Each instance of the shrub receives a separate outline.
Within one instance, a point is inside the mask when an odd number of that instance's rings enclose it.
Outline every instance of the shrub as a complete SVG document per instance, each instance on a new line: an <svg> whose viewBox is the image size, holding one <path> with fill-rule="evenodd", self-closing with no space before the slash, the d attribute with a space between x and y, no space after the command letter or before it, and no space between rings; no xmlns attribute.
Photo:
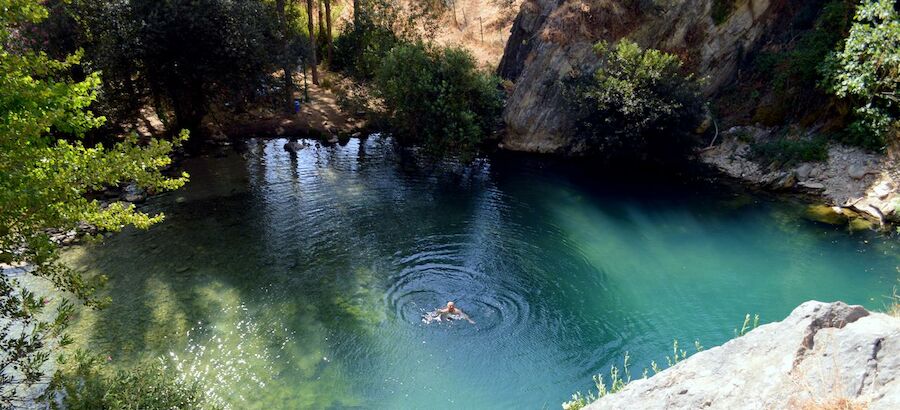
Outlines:
<svg viewBox="0 0 900 410"><path fill-rule="evenodd" d="M343 71L355 77L363 79L370 79L374 77L377 70L385 56L399 41L397 37L390 29L372 25L374 26L349 30L341 34L334 42L334 52L332 65L334 69Z"/></svg>
<svg viewBox="0 0 900 410"><path fill-rule="evenodd" d="M100 358L77 351L73 368L57 373L52 384L51 392L61 392L63 408L71 410L140 409L145 410L192 409L215 408L206 402L204 394L198 385L186 383L175 378L158 365L139 366L129 370L121 370L109 375L102 367Z"/></svg>
<svg viewBox="0 0 900 410"><path fill-rule="evenodd" d="M498 77L478 71L475 60L468 51L458 48L439 48L419 42L399 45L388 53L377 71L374 84L377 95L382 98L392 127L401 141L423 143L432 151L450 151L465 152L473 150L493 128L501 107L501 101Z"/></svg>
<svg viewBox="0 0 900 410"><path fill-rule="evenodd" d="M624 39L611 49L604 43L596 44L595 51L603 58L600 67L592 76L575 79L567 91L582 119L578 125L578 131L592 149L610 156L637 156L661 159L683 156L694 144L693 131L698 125L703 108L700 96L700 84L693 76L681 73L682 63L677 56L653 49L643 49L633 42Z"/></svg>
<svg viewBox="0 0 900 410"><path fill-rule="evenodd" d="M772 140L753 144L751 146L752 153L755 158L762 160L766 160L785 165L791 165L799 162L820 161L825 161L828 157L828 143L826 138L821 136L810 139L790 139L784 136Z"/></svg>
<svg viewBox="0 0 900 410"><path fill-rule="evenodd" d="M884 150L889 134L900 127L900 101L897 96L900 85L900 22L900 15L893 0L863 1L859 4L849 36L841 49L830 54L819 68L825 78L823 84L829 91L842 98L848 98L854 106L854 121L847 129L848 140L875 150Z"/></svg>

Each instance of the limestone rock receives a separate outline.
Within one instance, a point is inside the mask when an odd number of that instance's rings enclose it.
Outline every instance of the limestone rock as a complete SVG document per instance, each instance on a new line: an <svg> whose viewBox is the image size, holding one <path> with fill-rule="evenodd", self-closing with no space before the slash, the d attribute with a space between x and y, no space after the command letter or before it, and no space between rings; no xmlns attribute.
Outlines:
<svg viewBox="0 0 900 410"><path fill-rule="evenodd" d="M136 203L143 202L146 198L146 192L134 184L130 184L126 186L122 195L122 199L127 202Z"/></svg>
<svg viewBox="0 0 900 410"><path fill-rule="evenodd" d="M813 170L813 166L809 163L805 163L800 166L796 169L796 173L797 177L800 181L804 181L809 178Z"/></svg>
<svg viewBox="0 0 900 410"><path fill-rule="evenodd" d="M805 163L791 170L784 171L777 168L764 168L763 164L755 162L753 157L745 154L750 149L746 141L762 141L772 137L772 129L743 126L730 128L722 134L722 143L700 153L700 160L728 175L752 184L772 188L787 188L790 180L785 178L785 172L793 171L797 181L796 186L802 189L816 191L828 204L855 209L868 219L883 222L890 219L889 215L895 212L900 199L900 170L897 164L880 155L867 152L859 148L835 144L829 145L827 161L817 164Z"/></svg>
<svg viewBox="0 0 900 410"><path fill-rule="evenodd" d="M799 186L810 189L815 190L823 190L826 188L824 184L821 183L804 181L798 184Z"/></svg>
<svg viewBox="0 0 900 410"><path fill-rule="evenodd" d="M857 164L853 164L848 167L847 173L850 177L857 180L862 179L867 174L867 170L864 165Z"/></svg>
<svg viewBox="0 0 900 410"><path fill-rule="evenodd" d="M865 405L871 410L900 408L900 319L879 313L870 313L860 306L849 306L841 302L829 303L810 301L799 306L783 321L764 325L719 347L703 351L650 378L634 381L621 391L604 397L588 406L587 409L762 409L803 408L808 405L842 399Z"/></svg>
<svg viewBox="0 0 900 410"><path fill-rule="evenodd" d="M630 7L614 0L534 0L523 4L516 18L498 70L501 77L516 83L503 115L507 130L503 143L507 149L536 152L578 153L585 148L574 135L575 119L566 96L565 85L568 79L595 70L600 61L591 48L600 39L612 43L626 37L646 47L693 54L689 69L710 80L703 92L713 94L733 79L744 53L755 48L777 19L791 10L782 2L767 0L735 3L736 7L726 21L716 24L710 14L716 0L692 0L669 2L657 7Z"/></svg>

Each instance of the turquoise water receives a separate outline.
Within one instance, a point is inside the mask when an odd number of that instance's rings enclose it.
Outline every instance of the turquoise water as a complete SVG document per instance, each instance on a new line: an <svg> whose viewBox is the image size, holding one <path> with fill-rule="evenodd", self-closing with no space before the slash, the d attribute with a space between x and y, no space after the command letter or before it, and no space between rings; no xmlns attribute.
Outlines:
<svg viewBox="0 0 900 410"><path fill-rule="evenodd" d="M763 322L783 319L797 304L810 299L845 301L879 309L897 281L900 251L895 240L804 220L802 205L749 194L704 180L685 185L656 176L655 183L630 180L628 172L605 171L518 155L499 155L467 165L421 161L412 153L394 150L386 140L371 138L333 147L309 147L293 157L282 149L285 140L251 141L242 154L187 160L192 182L181 191L154 198L144 208L166 212L166 221L148 231L127 231L99 244L72 250L65 258L78 269L109 274L110 309L82 314L75 329L79 339L111 356L113 365L127 366L141 360L161 360L186 380L200 381L211 398L233 408L556 408L575 391L591 387L591 375L604 372L629 352L636 377L652 359L663 364L675 338L691 353L695 339L708 348L730 339L746 313L759 313ZM478 323L422 324L421 314L452 299Z"/></svg>

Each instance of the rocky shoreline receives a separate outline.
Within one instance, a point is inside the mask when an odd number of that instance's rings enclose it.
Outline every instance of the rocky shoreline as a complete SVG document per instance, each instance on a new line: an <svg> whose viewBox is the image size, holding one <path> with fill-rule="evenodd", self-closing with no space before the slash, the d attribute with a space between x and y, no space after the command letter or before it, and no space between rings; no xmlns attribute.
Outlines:
<svg viewBox="0 0 900 410"><path fill-rule="evenodd" d="M860 306L850 306L842 302L827 303L810 301L799 306L783 321L764 325L721 346L702 351L651 377L631 382L622 391L602 397L585 408L594 410L609 409L866 409L900 409L900 319L883 313L870 312Z"/></svg>
<svg viewBox="0 0 900 410"><path fill-rule="evenodd" d="M700 161L731 177L753 186L771 190L803 193L820 200L826 205L815 210L822 219L853 220L861 217L884 229L897 223L900 218L900 167L885 156L871 153L858 148L833 143L828 146L828 159L821 162L802 162L783 168L775 165L767 167L753 159L751 144L771 137L774 130L750 126L732 127L721 134L719 144L702 151L699 156Z"/></svg>

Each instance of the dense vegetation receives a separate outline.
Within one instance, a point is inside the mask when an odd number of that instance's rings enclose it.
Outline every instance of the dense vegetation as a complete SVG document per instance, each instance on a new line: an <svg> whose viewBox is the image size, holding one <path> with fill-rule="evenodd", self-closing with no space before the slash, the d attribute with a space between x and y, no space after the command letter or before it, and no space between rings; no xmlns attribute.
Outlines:
<svg viewBox="0 0 900 410"><path fill-rule="evenodd" d="M177 188L185 182L186 174L170 179L159 172L170 164L169 153L186 135L169 142L153 140L139 146L135 138L120 139L111 146L85 146L80 139L87 131L102 124L105 118L93 115L87 108L96 98L101 79L96 72L79 81L71 79L69 72L80 62L81 54L77 53L60 60L26 48L17 36L22 26L36 23L47 17L47 10L36 1L2 0L0 4L0 91L0 133L0 258L4 263L32 265L31 274L74 296L87 306L96 308L104 303L93 295L103 278L88 279L57 262L57 247L46 232L50 228L72 230L85 221L104 230L116 231L127 225L146 227L161 220L161 215L152 216L117 202L106 204L87 197L92 191L131 182L144 189L158 191ZM61 335L72 315L72 303L54 303L24 288L16 278L1 275L0 283L0 347L4 353L0 362L0 402L4 407L17 406L17 392L30 386L42 377L41 367L50 357L50 349L68 340ZM57 312L46 311L55 307Z"/></svg>
<svg viewBox="0 0 900 410"><path fill-rule="evenodd" d="M403 140L424 143L427 148L441 152L452 151L470 152L478 146L484 136L492 131L500 110L499 80L495 77L478 71L474 59L467 51L456 48L436 48L419 42L395 47L384 58L376 73L375 84L377 93L383 100L389 111L390 122Z"/></svg>
<svg viewBox="0 0 900 410"><path fill-rule="evenodd" d="M488 134L494 131L501 107L501 97L498 78L479 69L471 53L463 48L437 46L430 40L436 29L437 13L443 9L443 3L429 1L411 4L407 7L384 1L365 2L360 14L354 17L354 26L336 39L334 67L362 81L370 81L375 95L384 105L387 124L400 141L422 145L433 153L458 153L471 154Z"/></svg>
<svg viewBox="0 0 900 410"><path fill-rule="evenodd" d="M75 300L52 300L28 291L18 279L0 275L0 406L22 406L18 394L39 380L53 349L68 342L64 331L76 307L100 308L106 301L96 296L104 277L85 278L58 262L58 246L47 233L51 230L71 231L86 223L103 231L117 231L126 226L146 228L163 219L119 202L97 200L104 189L129 185L152 193L179 188L188 175L168 172L172 153L184 144L202 142L203 119L217 109L239 110L265 96L277 96L278 103L291 102L294 70L312 68L313 82L318 82L317 66L339 70L370 86L382 107L390 130L404 143L419 144L436 153L472 153L496 127L503 101L497 77L479 68L468 50L431 43L443 2L425 1L406 4L385 0L354 0L353 21L332 43L331 0L314 9L313 1L221 0L172 1L0 0L0 203L0 263L31 266L31 274ZM755 119L769 126L794 121L806 126L822 119L785 118L786 106L806 107L806 93L853 109L836 134L845 140L877 151L898 143L900 123L900 15L895 1L830 0L808 18L810 26L781 51L764 51L754 61L758 80L774 89L776 104L756 110ZM595 46L602 63L594 73L573 80L568 91L574 109L580 114L578 133L593 153L622 160L683 158L696 144L695 132L705 112L698 79L687 73L676 55L640 46L625 39L613 45L602 43ZM180 386L155 366L112 375L98 371L96 360L78 366L74 379L57 378L57 387L68 394L68 408L187 408L199 406L202 394L193 386ZM754 146L755 156L782 163L825 159L827 138L790 139L783 137ZM121 133L123 123L133 122L147 106L160 115L169 133L157 139ZM733 12L735 1L714 1L713 20L721 24Z"/></svg>
<svg viewBox="0 0 900 410"><path fill-rule="evenodd" d="M611 157L638 157L658 159L672 159L680 157L694 145L693 131L697 126L703 111L699 83L693 76L682 72L682 63L677 56L652 49L643 49L634 42L623 40L611 48L607 43L598 43L594 49L602 59L600 67L591 76L574 80L569 89L570 98L581 115L578 133L595 152Z"/></svg>
<svg viewBox="0 0 900 410"><path fill-rule="evenodd" d="M111 372L102 365L103 359L84 352L76 352L71 359L73 363L67 363L65 370L58 372L51 384L50 392L63 392L62 403L67 410L107 410L172 409L188 410L216 408L206 400L204 393L196 383L176 379L158 364L139 365L131 369Z"/></svg>
<svg viewBox="0 0 900 410"><path fill-rule="evenodd" d="M117 123L135 118L142 107L151 105L172 130L184 129L199 132L201 122L213 103L238 102L248 99L260 88L280 61L297 59L302 43L294 31L289 39L293 47L277 48L280 30L273 5L260 1L237 2L217 0L186 2L133 1L123 2L74 0L56 5L54 18L68 23L62 25L76 40L74 45L84 49L85 63L80 69L93 73L103 72L104 81L97 108ZM46 26L37 32L58 37L60 29Z"/></svg>
<svg viewBox="0 0 900 410"><path fill-rule="evenodd" d="M848 37L842 47L827 58L820 68L825 76L824 85L838 97L849 99L854 109L854 119L847 130L853 142L880 151L887 144L895 143L900 129L900 58L900 15L896 2L889 0L863 1L858 8Z"/></svg>
<svg viewBox="0 0 900 410"><path fill-rule="evenodd" d="M716 100L720 115L730 117L738 123L750 123L779 128L776 141L753 142L764 146L754 148L758 152L777 153L772 158L781 163L822 159L829 143L836 141L881 152L895 140L897 113L895 100L898 51L896 6L888 2L859 2L852 0L824 0L806 2L798 6L790 18L781 23L785 28L774 30L733 87ZM816 129L815 136L807 132L811 127Z"/></svg>

